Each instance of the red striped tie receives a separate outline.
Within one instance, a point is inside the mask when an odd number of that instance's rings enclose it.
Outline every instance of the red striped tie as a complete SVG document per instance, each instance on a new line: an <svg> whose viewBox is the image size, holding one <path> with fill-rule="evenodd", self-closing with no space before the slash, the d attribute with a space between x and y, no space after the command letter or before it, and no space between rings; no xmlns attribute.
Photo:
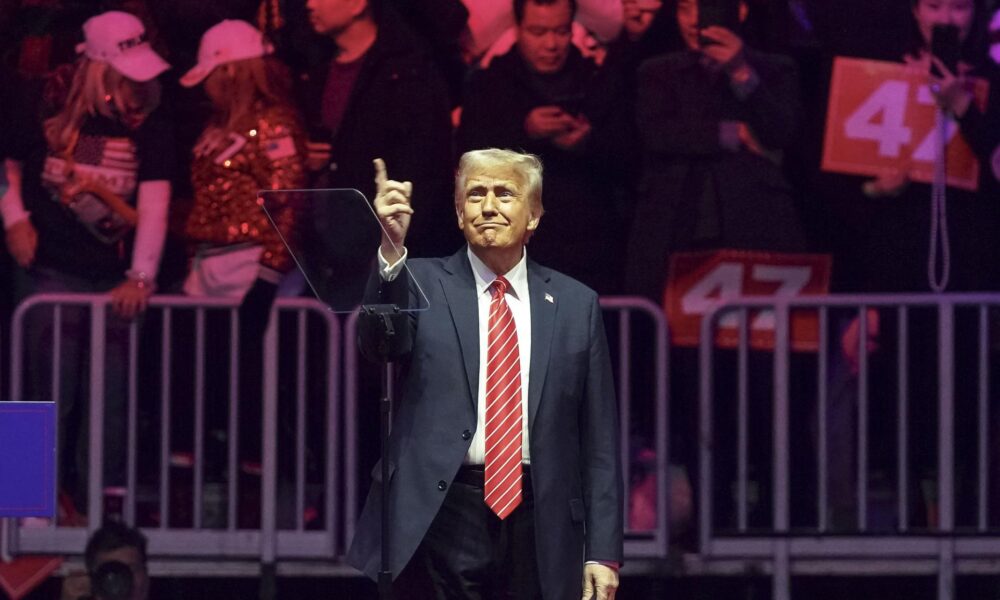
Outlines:
<svg viewBox="0 0 1000 600"><path fill-rule="evenodd" d="M486 399L485 502L500 519L504 519L521 503L522 443L521 371L516 327L512 313L505 299L505 294L511 285L502 275L496 279L491 286L492 295L489 318L487 361Z"/></svg>

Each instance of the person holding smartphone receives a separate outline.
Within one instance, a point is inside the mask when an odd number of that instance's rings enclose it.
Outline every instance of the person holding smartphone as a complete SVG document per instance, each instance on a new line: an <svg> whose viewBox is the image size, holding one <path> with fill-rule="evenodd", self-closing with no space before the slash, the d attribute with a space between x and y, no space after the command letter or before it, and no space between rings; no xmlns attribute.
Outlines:
<svg viewBox="0 0 1000 600"><path fill-rule="evenodd" d="M743 1L678 0L675 16L685 49L646 60L639 69L636 114L643 159L637 204L630 234L625 293L644 295L660 304L667 281L669 260L673 253L725 249L795 252L806 250L804 235L790 185L782 171L782 151L792 143L798 132L800 106L796 69L791 59L748 47L739 31L749 9ZM697 373L697 352L680 348L671 350L673 455L685 464L690 474L697 474L697 383L690 374ZM766 432L769 396L755 388L751 390L751 430ZM750 467L755 473L766 474L767 434L758 437L750 451ZM734 435L720 437L722 455L735 456ZM735 515L731 497L717 498L719 514ZM717 489L727 491L736 474L720 472ZM768 498L767 481L761 481L761 498ZM720 417L720 422L735 422L735 418Z"/></svg>
<svg viewBox="0 0 1000 600"><path fill-rule="evenodd" d="M985 54L985 8L980 0L910 0L902 9L912 31L906 47L897 49L896 58L925 78L928 93L946 118L952 119L980 161L980 180L978 192L944 185L944 201L933 202L931 184L912 182L906 169L872 179L832 173L818 174L808 195L825 208L833 253L833 291L852 293L917 293L931 291L929 270L946 292L995 291L1000 285L1000 249L995 242L1000 231L997 179L997 146L1000 141L1000 80ZM912 313L907 324L907 347L900 349L899 322L894 311L870 312L868 318L868 377L875 394L897 392L897 356L906 351L909 374L908 388L911 415L934 414L936 406L938 322L934 315ZM850 516L856 511L856 438L853 429L857 411L858 318L846 321L842 360L855 372L838 387L849 391L831 405L829 429L846 433L830 438L832 510ZM964 401L975 397L977 343L972 315L959 312L956 318L956 425L958 465L975 456L975 436L961 434L976 429L974 408ZM909 447L911 498L921 498L920 481L935 478L936 460L934 445L916 443ZM893 406L877 404L870 406L871 439L893 439L898 416ZM960 489L956 518L969 524L976 481L959 471L956 481ZM930 419L912 419L908 425L911 440L934 439L938 424ZM897 457L883 446L871 456L873 470L892 471ZM946 226L949 251L932 251L931 238L936 223ZM910 524L924 524L926 509L914 504ZM975 98L978 81L990 82L988 98ZM997 476L991 473L989 480L993 486Z"/></svg>
<svg viewBox="0 0 1000 600"><path fill-rule="evenodd" d="M617 292L620 269L618 245L623 236L617 234L620 204L616 203L620 181L619 173L627 121L616 73L589 60L571 43L572 24L576 8L575 0L516 0L513 5L517 27L516 47L492 61L489 68L472 74L467 89L457 139L460 152L491 147L521 149L541 156L546 166L546 182L543 194L550 228L531 239L531 255L578 279L604 295Z"/></svg>
<svg viewBox="0 0 1000 600"><path fill-rule="evenodd" d="M947 201L945 214L950 232L950 263L946 291L969 291L997 289L1000 272L994 267L1000 260L994 241L1000 229L1000 211L996 205L998 165L997 146L1000 141L1000 84L996 66L987 59L985 40L986 11L979 0L910 0L909 5L912 33L907 47L898 59L925 76L929 93L946 118L952 119L980 162L979 191L971 191L949 186L945 189ZM845 191L847 207L837 207L848 229L854 232L848 257L852 278L861 292L920 292L929 290L928 265L932 190L929 184L910 181L908 170L903 170L850 184L860 187L862 194Z"/></svg>
<svg viewBox="0 0 1000 600"><path fill-rule="evenodd" d="M640 68L636 111L643 155L643 165L637 209L631 232L626 284L628 292L643 294L659 302L666 282L668 258L671 252L711 248L730 248L787 251L803 250L804 238L789 186L782 173L781 153L797 136L799 102L796 70L790 58L749 49L738 30L748 11L745 1L679 0L675 14L685 49L648 60Z"/></svg>

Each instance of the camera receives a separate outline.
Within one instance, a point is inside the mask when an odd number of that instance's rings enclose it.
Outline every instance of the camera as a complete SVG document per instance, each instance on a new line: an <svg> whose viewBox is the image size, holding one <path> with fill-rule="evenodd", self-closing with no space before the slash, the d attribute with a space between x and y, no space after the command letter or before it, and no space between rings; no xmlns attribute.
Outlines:
<svg viewBox="0 0 1000 600"><path fill-rule="evenodd" d="M102 564L90 574L91 584L91 595L81 600L129 600L133 594L134 582L131 568L124 563L117 561L109 561Z"/></svg>

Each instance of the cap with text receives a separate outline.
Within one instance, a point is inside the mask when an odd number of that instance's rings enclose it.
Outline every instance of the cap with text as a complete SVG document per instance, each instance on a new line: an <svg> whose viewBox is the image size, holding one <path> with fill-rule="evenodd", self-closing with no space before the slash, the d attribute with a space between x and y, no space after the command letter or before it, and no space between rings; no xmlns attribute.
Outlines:
<svg viewBox="0 0 1000 600"><path fill-rule="evenodd" d="M84 42L77 46L77 52L85 54L91 60L107 63L119 73L135 81L144 82L152 79L169 69L170 65L154 51L147 40L145 27L140 19L129 13L118 11L109 11L90 18L83 24Z"/></svg>

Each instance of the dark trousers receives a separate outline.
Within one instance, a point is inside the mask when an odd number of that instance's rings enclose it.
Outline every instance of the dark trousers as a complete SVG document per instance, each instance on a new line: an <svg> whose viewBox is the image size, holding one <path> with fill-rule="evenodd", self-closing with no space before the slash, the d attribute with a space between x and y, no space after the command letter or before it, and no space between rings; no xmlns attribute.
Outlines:
<svg viewBox="0 0 1000 600"><path fill-rule="evenodd" d="M448 491L442 506L416 553L394 584L394 597L407 600L461 600L541 599L535 549L535 533L530 475L526 470L523 479L522 503L505 520L500 520L484 502L483 473L481 468L463 467Z"/></svg>

